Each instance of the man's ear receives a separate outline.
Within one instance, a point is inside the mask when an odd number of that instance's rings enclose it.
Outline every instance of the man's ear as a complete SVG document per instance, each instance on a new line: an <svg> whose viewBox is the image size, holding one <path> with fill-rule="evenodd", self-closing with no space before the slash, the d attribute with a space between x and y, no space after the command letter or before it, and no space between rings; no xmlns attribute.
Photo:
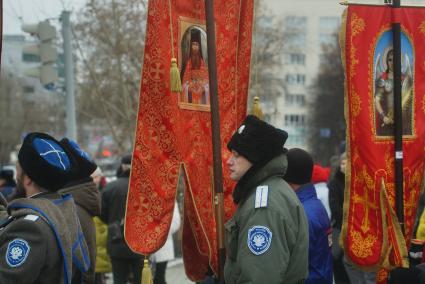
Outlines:
<svg viewBox="0 0 425 284"><path fill-rule="evenodd" d="M24 174L23 177L23 183L26 187L34 185L33 184L33 180L26 174Z"/></svg>

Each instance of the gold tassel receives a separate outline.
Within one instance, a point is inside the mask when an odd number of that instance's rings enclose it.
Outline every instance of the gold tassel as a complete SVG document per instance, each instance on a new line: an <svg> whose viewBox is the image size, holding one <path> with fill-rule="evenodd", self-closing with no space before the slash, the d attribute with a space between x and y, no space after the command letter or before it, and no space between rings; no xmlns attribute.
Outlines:
<svg viewBox="0 0 425 284"><path fill-rule="evenodd" d="M150 267L148 258L145 256L143 269L142 271L142 275L141 284L153 284L153 280L151 268Z"/></svg>
<svg viewBox="0 0 425 284"><path fill-rule="evenodd" d="M177 66L177 62L176 58L172 58L171 60L170 77L171 92L176 92L180 93L182 91L182 87L181 83L180 74Z"/></svg>
<svg viewBox="0 0 425 284"><path fill-rule="evenodd" d="M261 109L260 102L260 98L257 96L255 96L252 110L252 114L258 118L262 120L263 118L263 113Z"/></svg>

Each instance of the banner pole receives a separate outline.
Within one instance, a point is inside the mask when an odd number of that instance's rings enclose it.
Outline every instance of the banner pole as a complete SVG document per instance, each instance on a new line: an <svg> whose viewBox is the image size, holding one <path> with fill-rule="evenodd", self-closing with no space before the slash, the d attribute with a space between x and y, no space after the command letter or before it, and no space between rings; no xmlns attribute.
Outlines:
<svg viewBox="0 0 425 284"><path fill-rule="evenodd" d="M217 77L216 54L215 27L214 12L214 0L205 0L206 27L207 33L208 64L209 80L210 103L212 126L213 165L214 187L214 198L216 210L216 227L218 251L219 276L220 283L224 283L224 279L223 275L225 258L224 233L224 214L223 193L222 170L221 148L219 108L218 97Z"/></svg>
<svg viewBox="0 0 425 284"><path fill-rule="evenodd" d="M403 127L402 123L402 105L401 66L401 24L397 18L392 24L393 38L393 50L394 54L393 58L394 78L394 128L395 168L396 212L403 234L404 232L404 223L403 180L403 166L402 131ZM400 0L393 0L393 16L397 9L400 8Z"/></svg>

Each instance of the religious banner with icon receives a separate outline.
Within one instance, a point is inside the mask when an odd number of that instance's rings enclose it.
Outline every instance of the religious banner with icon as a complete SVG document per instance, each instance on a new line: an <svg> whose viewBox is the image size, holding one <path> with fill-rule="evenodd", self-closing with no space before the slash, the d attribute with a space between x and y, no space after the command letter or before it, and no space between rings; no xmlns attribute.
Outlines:
<svg viewBox="0 0 425 284"><path fill-rule="evenodd" d="M359 267L371 270L408 265L407 251L412 235L417 205L423 182L425 148L425 82L425 9L403 7L398 9L385 6L350 5L344 15L344 23L341 30L341 43L346 80L345 115L347 123L347 158L346 185L342 234L341 238L347 259ZM392 28L392 21L401 22L401 55L402 113L404 197L404 236L396 215L394 161L394 117L393 108L394 90ZM385 278L385 272L381 271L376 279Z"/></svg>
<svg viewBox="0 0 425 284"><path fill-rule="evenodd" d="M182 248L186 272L191 281L202 280L209 269L218 273L217 242L213 200L212 141L206 29L204 0L170 0L168 1L149 1L145 50L142 74L138 118L135 139L125 224L125 237L131 249L147 256L159 249L166 241L170 225L179 177L183 177L185 186L184 196L183 233ZM215 0L215 19L219 106L222 155L224 162L228 153L226 144L237 127L246 116L247 96L251 50L251 42L253 11L253 0ZM234 184L230 179L227 168L223 167L223 181L225 205L225 220L229 219L234 211L234 206L231 195ZM170 93L170 61L172 57L177 57L182 85L182 93Z"/></svg>

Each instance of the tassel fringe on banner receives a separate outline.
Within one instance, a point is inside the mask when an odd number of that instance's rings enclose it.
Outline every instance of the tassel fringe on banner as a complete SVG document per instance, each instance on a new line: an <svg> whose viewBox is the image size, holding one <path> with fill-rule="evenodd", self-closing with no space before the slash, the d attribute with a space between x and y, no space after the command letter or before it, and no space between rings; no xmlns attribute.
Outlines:
<svg viewBox="0 0 425 284"><path fill-rule="evenodd" d="M142 271L142 275L141 284L153 284L153 280L152 273L149 263L149 261L147 257L145 257L144 262L144 263Z"/></svg>
<svg viewBox="0 0 425 284"><path fill-rule="evenodd" d="M258 118L262 120L263 120L263 115L264 117L260 104L260 98L257 96L255 96L252 110L252 114Z"/></svg>
<svg viewBox="0 0 425 284"><path fill-rule="evenodd" d="M179 71L177 66L177 62L176 58L172 58L171 60L170 75L170 82L171 92L180 92L182 91L182 87L181 82Z"/></svg>

